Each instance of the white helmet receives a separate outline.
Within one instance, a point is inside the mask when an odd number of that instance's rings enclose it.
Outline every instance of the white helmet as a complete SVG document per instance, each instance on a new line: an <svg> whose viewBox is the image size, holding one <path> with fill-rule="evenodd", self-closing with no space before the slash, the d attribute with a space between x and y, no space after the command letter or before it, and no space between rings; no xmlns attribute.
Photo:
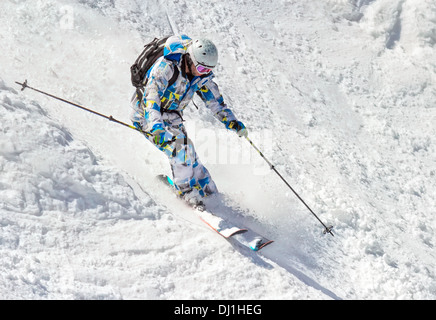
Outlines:
<svg viewBox="0 0 436 320"><path fill-rule="evenodd" d="M188 52L190 55L197 63L209 68L213 68L216 66L218 59L218 51L216 47L213 42L207 39L195 39L188 48Z"/></svg>

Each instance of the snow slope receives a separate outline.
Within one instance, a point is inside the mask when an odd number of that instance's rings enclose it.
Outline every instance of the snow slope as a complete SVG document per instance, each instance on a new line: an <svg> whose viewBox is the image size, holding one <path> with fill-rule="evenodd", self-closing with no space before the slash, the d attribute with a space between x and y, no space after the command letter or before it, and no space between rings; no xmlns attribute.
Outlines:
<svg viewBox="0 0 436 320"><path fill-rule="evenodd" d="M6 299L436 299L435 246L436 155L435 151L436 5L428 0L321 1L277 0L272 2L235 0L231 2L170 0L165 1L101 0L40 1L12 0L0 2L1 25L0 88L1 131L0 140L0 297ZM173 197L155 184L154 175L170 172L166 159L137 132L29 90L22 92L14 82L28 80L30 85L128 122L130 96L129 67L144 43L154 37L171 33L167 13L176 30L194 36L210 37L219 47L220 61L215 74L226 101L248 128L252 139L324 222L333 224L335 237L323 236L321 225L247 143L226 130L203 108L186 110L186 125L200 155L216 180L224 204L216 207L222 214L245 223L277 241L258 254L247 251L213 233Z"/></svg>

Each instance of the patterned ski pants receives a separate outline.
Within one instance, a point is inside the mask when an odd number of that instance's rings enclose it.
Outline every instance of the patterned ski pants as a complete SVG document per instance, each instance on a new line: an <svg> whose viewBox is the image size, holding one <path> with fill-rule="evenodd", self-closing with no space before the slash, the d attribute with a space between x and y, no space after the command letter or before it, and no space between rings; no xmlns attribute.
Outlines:
<svg viewBox="0 0 436 320"><path fill-rule="evenodd" d="M194 188L198 189L201 196L206 196L218 192L217 188L208 171L200 161L196 152L193 144L187 135L183 122L179 120L174 122L164 121L166 130L174 137L173 141L167 144L161 144L157 143L155 138L149 135L143 135L168 157L172 171L174 183L182 195ZM146 123L137 121L139 114L132 116L132 121L135 126L145 131Z"/></svg>

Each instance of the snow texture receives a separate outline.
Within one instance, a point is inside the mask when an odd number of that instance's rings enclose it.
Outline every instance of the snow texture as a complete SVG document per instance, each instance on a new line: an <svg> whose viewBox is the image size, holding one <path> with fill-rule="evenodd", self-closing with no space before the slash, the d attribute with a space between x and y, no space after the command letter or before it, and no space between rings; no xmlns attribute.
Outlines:
<svg viewBox="0 0 436 320"><path fill-rule="evenodd" d="M0 66L0 299L293 299L361 299L436 300L436 150L436 3L431 0L250 0L215 1L211 0L45 0L4 0L0 2ZM333 224L335 236L323 235L321 225L245 140L226 130L205 108L188 107L185 114L187 127L203 163L208 167L222 194L209 200L212 209L236 222L244 221L248 226L276 241L259 253L250 252L210 230L193 213L153 179L158 174L170 174L166 158L139 133L28 89L22 92L14 82L28 80L30 85L127 122L131 93L129 68L144 44L155 37L170 34L172 28L190 36L210 38L219 48L219 61L215 74L226 101L249 130L249 136L325 224Z"/></svg>

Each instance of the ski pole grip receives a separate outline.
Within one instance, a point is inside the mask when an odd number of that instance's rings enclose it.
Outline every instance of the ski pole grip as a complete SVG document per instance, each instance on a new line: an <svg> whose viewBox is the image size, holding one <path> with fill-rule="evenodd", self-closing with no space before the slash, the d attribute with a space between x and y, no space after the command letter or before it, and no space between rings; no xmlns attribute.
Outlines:
<svg viewBox="0 0 436 320"><path fill-rule="evenodd" d="M27 79L23 82L25 83L22 83L15 81L15 83L21 86L21 91L22 91L29 86L27 84Z"/></svg>

